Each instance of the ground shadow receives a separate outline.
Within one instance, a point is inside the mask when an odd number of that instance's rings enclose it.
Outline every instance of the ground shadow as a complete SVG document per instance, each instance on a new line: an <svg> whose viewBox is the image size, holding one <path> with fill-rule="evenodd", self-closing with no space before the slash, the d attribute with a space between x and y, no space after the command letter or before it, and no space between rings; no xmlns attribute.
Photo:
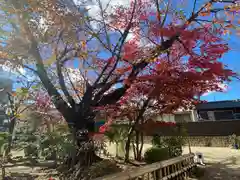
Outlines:
<svg viewBox="0 0 240 180"><path fill-rule="evenodd" d="M222 163L215 163L207 164L205 168L203 169L205 169L203 177L199 178L199 180L240 180L240 166L236 166L236 163L234 159L232 160L234 161L230 162Z"/></svg>
<svg viewBox="0 0 240 180"><path fill-rule="evenodd" d="M26 173L11 173L10 175L5 177L4 180L34 180L38 177L36 176L34 176Z"/></svg>

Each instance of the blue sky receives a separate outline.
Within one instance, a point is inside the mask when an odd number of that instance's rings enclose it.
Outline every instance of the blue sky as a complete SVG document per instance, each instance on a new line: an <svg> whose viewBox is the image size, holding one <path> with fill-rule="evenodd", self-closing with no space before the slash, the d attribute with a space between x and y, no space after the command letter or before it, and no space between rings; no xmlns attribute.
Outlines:
<svg viewBox="0 0 240 180"><path fill-rule="evenodd" d="M219 60L221 61L231 69L235 72L240 74L240 60L239 62L240 56L240 36L234 35L229 35L231 36L226 36L225 41L229 44L230 50L228 53L224 54L224 56ZM228 90L225 92L213 92L201 97L202 100L213 101L229 100L240 99L240 80L234 79L233 81L228 84ZM192 12L194 1L184 0L180 1L177 1L175 6L179 9L183 9L188 18L189 17L189 13ZM208 0L197 0L196 6L196 10L198 10L204 3L208 2ZM222 4L218 2L217 6L216 5L213 7L220 7L218 8L222 7ZM225 4L227 3L223 4L224 5L227 5ZM183 3L178 3L181 2Z"/></svg>
<svg viewBox="0 0 240 180"><path fill-rule="evenodd" d="M234 79L233 81L229 83L229 86L227 92L215 92L208 94L210 95L202 96L201 100L214 101L227 100L240 99L240 80ZM239 50L232 49L222 57L221 61L225 63L224 64L228 65L228 67L238 73L240 73L240 60L239 62L240 56L240 47L239 45ZM229 42L231 49L233 45L236 46L236 43L231 44L231 41ZM235 36L232 38L236 38L239 42L240 38Z"/></svg>
<svg viewBox="0 0 240 180"><path fill-rule="evenodd" d="M229 69L231 69L235 72L240 74L240 60L239 62L240 56L240 37L234 34L232 35L226 36L225 40L229 45L230 49L229 52L225 53L223 57L219 60L221 61L226 65L227 65ZM214 101L229 100L240 99L240 80L236 79L234 79L228 84L228 88L226 92L214 92L202 97L201 99L204 100L210 101Z"/></svg>

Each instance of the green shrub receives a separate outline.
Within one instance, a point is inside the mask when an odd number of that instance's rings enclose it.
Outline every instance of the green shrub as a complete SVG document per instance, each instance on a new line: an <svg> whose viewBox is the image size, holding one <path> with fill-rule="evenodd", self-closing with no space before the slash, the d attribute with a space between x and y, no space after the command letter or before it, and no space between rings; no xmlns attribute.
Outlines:
<svg viewBox="0 0 240 180"><path fill-rule="evenodd" d="M8 133L4 132L0 132L0 157L2 155L7 145Z"/></svg>
<svg viewBox="0 0 240 180"><path fill-rule="evenodd" d="M175 157L183 155L182 154L182 146L184 145L184 141L183 137L178 136L174 137L166 137L154 136L152 140L153 147L154 146L160 148L167 148L169 153L170 158L171 157Z"/></svg>
<svg viewBox="0 0 240 180"><path fill-rule="evenodd" d="M31 131L26 130L22 132L16 132L16 137L14 141L14 146L12 146L18 150L24 150L24 156L31 159L34 158L38 158L39 154L39 142L38 144L39 137L36 133Z"/></svg>
<svg viewBox="0 0 240 180"><path fill-rule="evenodd" d="M168 149L166 148L153 147L149 149L145 152L144 157L145 162L150 163L158 162L164 160L166 160L170 158Z"/></svg>
<svg viewBox="0 0 240 180"><path fill-rule="evenodd" d="M165 147L164 143L163 138L162 138L158 135L154 135L152 139L152 145L158 147Z"/></svg>
<svg viewBox="0 0 240 180"><path fill-rule="evenodd" d="M24 148L24 152L25 156L31 158L38 157L38 146L36 144L30 143Z"/></svg>
<svg viewBox="0 0 240 180"><path fill-rule="evenodd" d="M231 137L230 135L230 140L234 148L235 147L237 146L239 149L240 145L240 137L235 135L234 133Z"/></svg>
<svg viewBox="0 0 240 180"><path fill-rule="evenodd" d="M42 157L47 160L62 160L67 156L71 154L75 151L75 145L71 134L67 132L61 132L59 129L58 131L49 133L42 134L41 138L40 139L40 143L39 151Z"/></svg>
<svg viewBox="0 0 240 180"><path fill-rule="evenodd" d="M180 137L172 137L164 139L164 143L168 149L170 157L175 157L180 156L182 155L182 151L183 139Z"/></svg>

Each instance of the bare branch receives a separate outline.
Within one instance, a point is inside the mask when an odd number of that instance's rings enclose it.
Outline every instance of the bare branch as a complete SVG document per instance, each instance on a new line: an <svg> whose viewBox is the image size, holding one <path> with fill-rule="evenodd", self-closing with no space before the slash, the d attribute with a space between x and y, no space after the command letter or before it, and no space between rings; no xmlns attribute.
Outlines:
<svg viewBox="0 0 240 180"><path fill-rule="evenodd" d="M194 0L193 10L192 11L192 16L194 14L196 7L197 0Z"/></svg>
<svg viewBox="0 0 240 180"><path fill-rule="evenodd" d="M103 9L102 4L100 0L97 0L100 10L100 12L101 16L104 29L105 35L106 35L106 39L108 44L108 48L111 49L111 44L110 40L107 30L106 26L107 27L105 22L104 13L105 11ZM108 7L110 2L112 1L110 0L107 4L106 9Z"/></svg>
<svg viewBox="0 0 240 180"><path fill-rule="evenodd" d="M195 19L195 21L209 22L212 22L213 23L211 20L203 19ZM222 22L226 23L231 23L231 21L227 20Z"/></svg>
<svg viewBox="0 0 240 180"><path fill-rule="evenodd" d="M158 15L160 16L161 12L160 14L160 9L158 0L155 0L156 7ZM160 20L160 19L159 18L159 20Z"/></svg>
<svg viewBox="0 0 240 180"><path fill-rule="evenodd" d="M71 105L72 107L74 103L74 100L71 96L67 89L66 85L62 71L62 65L58 60L57 62L57 66L56 64L57 68L57 73L59 81L59 82L61 89L68 100L68 101Z"/></svg>
<svg viewBox="0 0 240 180"><path fill-rule="evenodd" d="M119 40L113 51L115 54L115 50L116 52L118 45L119 47L119 48L116 61L113 67L106 78L104 78L103 82L107 82L107 81L112 74L116 67L118 63L118 62L120 59L121 50L126 39L130 29L131 29L132 25L132 22L134 15L137 1L135 0L134 3L133 9L132 11L130 20L125 30L124 31L123 35ZM109 66L110 64L110 62L108 62L105 66L100 74L100 75L97 79L94 84L95 85L99 82L105 72ZM120 42L120 45L117 44Z"/></svg>
<svg viewBox="0 0 240 180"><path fill-rule="evenodd" d="M135 0L134 3L133 9L131 15L130 21L129 21L128 25L125 30L122 37L120 38L122 39L120 44L118 52L116 61L113 67L110 72L109 72L107 77L103 80L103 82L107 82L109 78L112 74L113 72L116 68L119 61L121 57L121 51L125 41L127 37L132 26L132 22L134 17L136 6L137 1Z"/></svg>
<svg viewBox="0 0 240 180"><path fill-rule="evenodd" d="M167 15L169 11L170 2L168 0L167 8L165 13L164 18L162 22L160 27L162 28L164 25L167 18Z"/></svg>

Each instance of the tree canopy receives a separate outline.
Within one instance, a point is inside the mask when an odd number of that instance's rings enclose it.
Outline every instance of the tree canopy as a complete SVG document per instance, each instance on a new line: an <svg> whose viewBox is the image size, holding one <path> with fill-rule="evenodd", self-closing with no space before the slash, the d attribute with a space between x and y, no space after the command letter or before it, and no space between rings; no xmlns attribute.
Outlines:
<svg viewBox="0 0 240 180"><path fill-rule="evenodd" d="M186 9L177 8L175 1L143 0L132 0L126 5L111 5L110 1L104 4L99 0L93 1L98 8L95 15L92 15L84 2L75 4L69 1L47 0L26 0L20 1L16 0L0 1L1 11L1 29L0 38L1 42L0 57L13 66L21 67L28 71L34 72L41 82L52 102L71 127L78 129L85 129L92 130L93 120L99 107L107 107L111 105L123 105L135 100L139 97L145 97L154 101L154 106L162 112L170 112L180 106L187 107L198 102L196 97L209 90L221 91L219 84L229 81L237 75L218 60L229 51L229 46L223 36L228 33L238 33L238 14L240 6L236 0L210 0L202 2L194 1L184 1Z"/></svg>

